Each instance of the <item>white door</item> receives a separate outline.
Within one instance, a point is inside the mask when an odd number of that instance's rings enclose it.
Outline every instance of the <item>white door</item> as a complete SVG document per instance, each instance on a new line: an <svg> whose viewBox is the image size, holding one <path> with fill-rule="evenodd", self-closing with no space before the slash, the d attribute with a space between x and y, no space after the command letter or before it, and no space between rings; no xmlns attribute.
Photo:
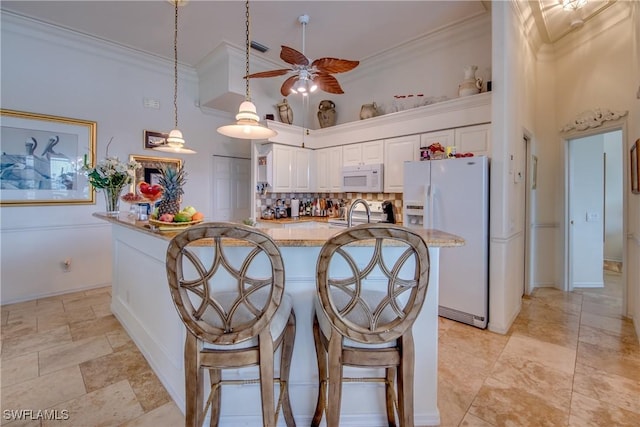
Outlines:
<svg viewBox="0 0 640 427"><path fill-rule="evenodd" d="M569 187L568 225L569 251L569 290L578 287L604 287L603 267L604 247L603 241L604 229L604 171L603 165L604 139L602 134L569 140Z"/></svg>
<svg viewBox="0 0 640 427"><path fill-rule="evenodd" d="M221 156L213 156L213 211L211 217L211 221L235 221L237 222L250 217L251 196L250 171L250 159L245 159Z"/></svg>

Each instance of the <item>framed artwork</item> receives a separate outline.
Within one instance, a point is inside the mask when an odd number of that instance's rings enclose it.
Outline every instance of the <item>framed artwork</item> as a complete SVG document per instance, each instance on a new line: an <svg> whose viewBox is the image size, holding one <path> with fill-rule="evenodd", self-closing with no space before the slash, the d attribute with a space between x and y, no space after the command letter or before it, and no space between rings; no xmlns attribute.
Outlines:
<svg viewBox="0 0 640 427"><path fill-rule="evenodd" d="M159 132L155 131L151 131L145 130L144 133L144 149L152 149L156 147L161 146L166 144L166 138L168 137L168 133Z"/></svg>
<svg viewBox="0 0 640 427"><path fill-rule="evenodd" d="M160 165L174 165L175 167L179 167L183 164L181 159L167 158L155 157L136 155L130 155L129 160L139 162L142 167L136 170L136 175L130 191L136 193L137 185L141 182L146 182L150 184L158 184L158 180L161 174L159 169Z"/></svg>
<svg viewBox="0 0 640 427"><path fill-rule="evenodd" d="M0 182L0 205L6 206L81 204L93 204L95 196L83 167L85 162L92 168L95 164L97 124L91 121L18 111L0 109L0 139L1 143Z"/></svg>
<svg viewBox="0 0 640 427"><path fill-rule="evenodd" d="M631 189L632 193L636 194L640 194L640 139L638 139L633 145L630 152L630 169Z"/></svg>

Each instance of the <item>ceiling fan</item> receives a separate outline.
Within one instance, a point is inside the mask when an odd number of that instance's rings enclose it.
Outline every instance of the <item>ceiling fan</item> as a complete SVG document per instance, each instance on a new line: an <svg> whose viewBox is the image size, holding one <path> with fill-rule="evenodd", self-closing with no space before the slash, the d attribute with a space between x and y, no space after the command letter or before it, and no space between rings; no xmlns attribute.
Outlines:
<svg viewBox="0 0 640 427"><path fill-rule="evenodd" d="M259 72L245 76L245 78L264 78L280 76L291 73L292 75L285 80L281 87L281 95L286 96L298 93L304 96L319 89L329 93L340 94L344 93L338 81L332 74L350 71L360 64L356 61L327 57L317 59L312 62L305 56L305 32L309 19L309 15L301 15L298 19L303 28L302 33L302 53L290 47L282 45L281 49L280 58L292 66L288 68Z"/></svg>

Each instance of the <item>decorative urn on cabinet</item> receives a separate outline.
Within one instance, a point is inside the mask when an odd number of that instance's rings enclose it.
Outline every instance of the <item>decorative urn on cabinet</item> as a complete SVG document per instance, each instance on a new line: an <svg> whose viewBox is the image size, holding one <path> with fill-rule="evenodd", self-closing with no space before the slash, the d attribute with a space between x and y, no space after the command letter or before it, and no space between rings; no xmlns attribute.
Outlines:
<svg viewBox="0 0 640 427"><path fill-rule="evenodd" d="M330 100L322 100L319 105L317 115L320 127L323 128L334 126L336 123L336 118L335 103Z"/></svg>
<svg viewBox="0 0 640 427"><path fill-rule="evenodd" d="M458 93L459 97L477 94L480 93L483 83L483 79L475 75L478 67L474 65L469 65L464 68L464 78L463 82L459 86Z"/></svg>

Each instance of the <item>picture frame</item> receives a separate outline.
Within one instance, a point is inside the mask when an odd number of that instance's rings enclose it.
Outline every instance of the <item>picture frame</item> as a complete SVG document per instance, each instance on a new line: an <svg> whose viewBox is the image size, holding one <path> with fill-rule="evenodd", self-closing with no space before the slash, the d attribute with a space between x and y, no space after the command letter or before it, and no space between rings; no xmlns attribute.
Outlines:
<svg viewBox="0 0 640 427"><path fill-rule="evenodd" d="M640 194L640 138L632 145L630 152L630 171L631 189L632 193L636 194Z"/></svg>
<svg viewBox="0 0 640 427"><path fill-rule="evenodd" d="M166 140L168 137L168 133L161 132L155 131L144 130L144 134L143 143L145 149L152 149L166 144Z"/></svg>
<svg viewBox="0 0 640 427"><path fill-rule="evenodd" d="M159 169L160 165L173 165L178 168L182 166L182 160L175 158L168 158L137 155L129 155L129 161L135 161L141 164L142 167L136 170L135 176L135 180L132 182L130 191L136 193L137 186L141 182L146 182L150 184L158 184L158 179L160 175L160 171Z"/></svg>
<svg viewBox="0 0 640 427"><path fill-rule="evenodd" d="M96 155L97 122L93 121L4 109L0 109L0 138L2 142L0 176L0 206L65 205L95 204L95 195L83 166L94 167Z"/></svg>

